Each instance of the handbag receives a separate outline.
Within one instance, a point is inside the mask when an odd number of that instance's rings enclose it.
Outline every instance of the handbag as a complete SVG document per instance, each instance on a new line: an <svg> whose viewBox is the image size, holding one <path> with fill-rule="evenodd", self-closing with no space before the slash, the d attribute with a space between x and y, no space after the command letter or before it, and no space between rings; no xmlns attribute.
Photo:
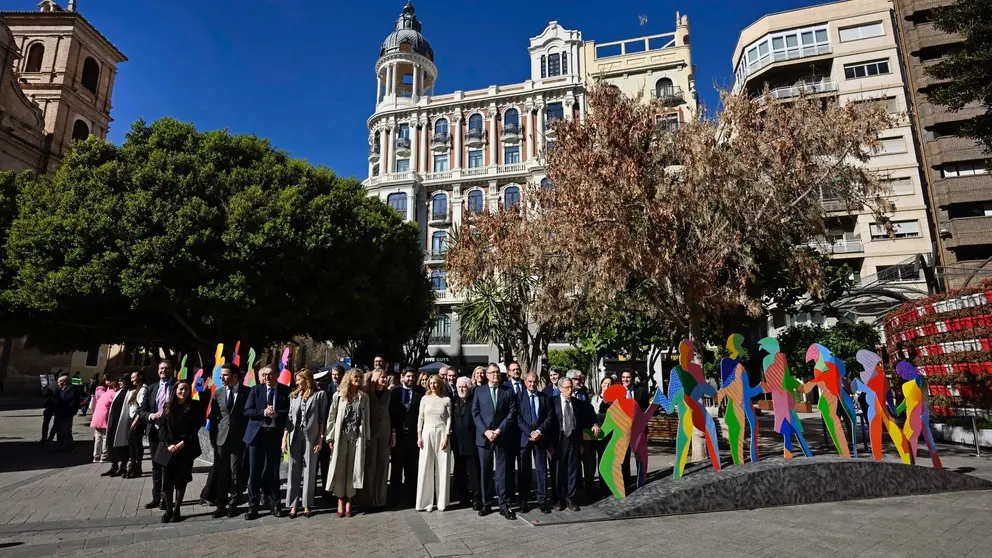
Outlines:
<svg viewBox="0 0 992 558"><path fill-rule="evenodd" d="M168 466L174 454L168 451L168 445L164 440L158 444L155 454L153 457L153 463L164 467Z"/></svg>

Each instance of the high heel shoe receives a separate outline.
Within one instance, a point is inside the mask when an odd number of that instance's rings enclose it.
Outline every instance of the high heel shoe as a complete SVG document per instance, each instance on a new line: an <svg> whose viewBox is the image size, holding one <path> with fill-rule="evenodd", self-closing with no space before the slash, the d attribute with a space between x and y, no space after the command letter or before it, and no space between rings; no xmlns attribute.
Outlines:
<svg viewBox="0 0 992 558"><path fill-rule="evenodd" d="M298 514L295 508L289 511L288 516L290 519L294 519L296 518Z"/></svg>
<svg viewBox="0 0 992 558"><path fill-rule="evenodd" d="M311 518L313 514L312 511L308 510L305 510L303 514L304 517L307 518Z"/></svg>
<svg viewBox="0 0 992 558"><path fill-rule="evenodd" d="M337 511L337 515L339 518L343 518L345 517L345 513L342 511Z"/></svg>

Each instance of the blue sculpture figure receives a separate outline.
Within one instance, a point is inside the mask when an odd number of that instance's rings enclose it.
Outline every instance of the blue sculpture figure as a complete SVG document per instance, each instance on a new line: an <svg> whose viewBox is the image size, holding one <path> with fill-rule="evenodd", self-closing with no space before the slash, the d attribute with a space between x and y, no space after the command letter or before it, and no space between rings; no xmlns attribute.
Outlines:
<svg viewBox="0 0 992 558"><path fill-rule="evenodd" d="M732 458L735 464L739 465L743 463L743 445L744 423L746 421L751 433L750 444L750 452L751 462L758 462L758 427L751 400L765 391L759 386L752 387L745 367L741 364L743 336L739 334L733 334L728 337L727 346L730 356L721 359L721 371L722 383L721 388L717 393L719 401L725 398L729 399L726 416Z"/></svg>

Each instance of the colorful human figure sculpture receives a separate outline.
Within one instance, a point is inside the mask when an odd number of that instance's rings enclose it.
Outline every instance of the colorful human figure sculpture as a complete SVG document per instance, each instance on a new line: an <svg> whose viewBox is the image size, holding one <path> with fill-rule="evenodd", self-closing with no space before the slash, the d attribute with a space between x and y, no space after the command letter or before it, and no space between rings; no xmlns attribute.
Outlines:
<svg viewBox="0 0 992 558"><path fill-rule="evenodd" d="M630 399L634 404L634 414L632 423L630 444L631 452L635 457L637 462L637 486L640 487L646 483L646 475L648 468L648 459L647 426L649 421L655 414L658 408L658 404L651 402L646 410L640 410L636 400Z"/></svg>
<svg viewBox="0 0 992 558"><path fill-rule="evenodd" d="M286 347L281 358L279 368L279 374L277 380L278 383L284 385L289 386L292 380L292 373L289 367L290 348Z"/></svg>
<svg viewBox="0 0 992 558"><path fill-rule="evenodd" d="M765 391L759 386L752 387L746 370L741 363L743 336L739 334L733 334L728 337L726 346L731 356L721 359L721 367L722 387L717 392L717 401L727 398L729 402L727 408L726 419L732 458L735 465L740 465L744 462L743 451L745 420L750 430L750 456L751 462L759 461L757 444L758 438L758 426L751 402L754 397Z"/></svg>
<svg viewBox="0 0 992 558"><path fill-rule="evenodd" d="M904 425L903 432L909 446L910 463L915 464L920 434L925 439L934 468L938 469L942 467L935 445L930 427L929 412L929 404L926 389L919 371L911 364L905 361L899 361L896 365L896 371L905 381L902 387L904 400L896 410L897 415L905 412L907 417Z"/></svg>
<svg viewBox="0 0 992 558"><path fill-rule="evenodd" d="M897 449L901 459L906 464L910 464L909 447L902 431L892 417L887 399L890 391L887 378L882 365L882 360L876 353L866 350L859 350L856 357L863 368L860 378L855 378L855 385L859 391L865 394L868 404L868 427L872 453L875 460L880 461L883 455L882 440L883 429L888 431L889 435Z"/></svg>
<svg viewBox="0 0 992 558"><path fill-rule="evenodd" d="M609 435L609 441L603 453L599 466L600 476L611 491L615 498L620 499L626 497L626 489L622 469L622 463L630 443L633 418L637 405L636 401L626 398L626 390L622 385L616 384L607 389L603 396L604 401L611 404L608 408L599 437L588 431L589 436L594 439L601 439Z"/></svg>
<svg viewBox="0 0 992 558"><path fill-rule="evenodd" d="M720 471L720 466L715 421L701 403L702 396L714 397L717 391L706 382L701 366L694 361L694 344L688 340L683 340L679 347L679 365L672 369L669 382L669 392L667 397L658 389L654 402L658 404L670 414L676 406L679 418L678 434L676 440L676 457L673 478L679 478L683 475L694 427L704 433L708 452L714 469Z"/></svg>
<svg viewBox="0 0 992 558"><path fill-rule="evenodd" d="M837 359L822 344L814 344L809 347L806 356L806 362L815 362L814 369L814 378L802 386L803 392L808 392L815 386L820 388L820 395L818 407L832 441L842 457L851 457L851 447L844 430L843 424L837 412L839 405L851 419L853 437L856 417L854 413L853 401L844 389L842 381L844 365ZM856 458L856 446L854 449Z"/></svg>
<svg viewBox="0 0 992 558"><path fill-rule="evenodd" d="M244 375L243 386L252 387L256 384L255 372L253 367L256 356L255 350L251 347L249 350L247 365L244 371Z"/></svg>
<svg viewBox="0 0 992 558"><path fill-rule="evenodd" d="M785 354L781 352L778 340L772 337L766 337L759 342L759 349L768 353L763 360L764 381L760 384L765 392L772 395L773 412L775 419L775 431L781 434L784 439L784 458L790 460L793 456L793 435L797 438L806 457L811 457L812 454L804 438L801 423L795 410L795 406L802 383L793 377L790 372Z"/></svg>

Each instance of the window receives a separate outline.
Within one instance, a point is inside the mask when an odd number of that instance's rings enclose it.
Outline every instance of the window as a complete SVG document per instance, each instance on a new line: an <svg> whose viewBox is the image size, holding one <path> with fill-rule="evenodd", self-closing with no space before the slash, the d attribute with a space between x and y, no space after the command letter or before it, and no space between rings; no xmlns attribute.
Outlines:
<svg viewBox="0 0 992 558"><path fill-rule="evenodd" d="M432 215L435 217L447 217L448 209L448 198L447 194L442 193L435 195L432 199Z"/></svg>
<svg viewBox="0 0 992 558"><path fill-rule="evenodd" d="M76 120L73 126L71 138L73 140L77 140L79 141L84 140L90 135L90 131L88 125L84 121L80 120Z"/></svg>
<svg viewBox="0 0 992 558"><path fill-rule="evenodd" d="M378 163L373 166L372 172L372 176L379 176L380 172L380 167Z"/></svg>
<svg viewBox="0 0 992 558"><path fill-rule="evenodd" d="M25 72L40 72L44 58L45 49L43 44L39 42L32 44L29 50L25 67Z"/></svg>
<svg viewBox="0 0 992 558"><path fill-rule="evenodd" d="M87 57L83 65L81 80L81 84L92 93L96 95L98 86L100 74L100 68L98 63L91 57Z"/></svg>
<svg viewBox="0 0 992 558"><path fill-rule="evenodd" d="M546 116L546 123L550 125L551 124L556 121L564 118L563 104L559 102L560 103L551 103L547 105Z"/></svg>
<svg viewBox="0 0 992 558"><path fill-rule="evenodd" d="M668 116L656 115L656 124L659 131L664 132L673 133L677 131L680 124L678 115L666 115Z"/></svg>
<svg viewBox="0 0 992 558"><path fill-rule="evenodd" d="M399 125L397 138L409 139L410 135L410 130L409 125L404 123Z"/></svg>
<svg viewBox="0 0 992 558"><path fill-rule="evenodd" d="M396 162L395 172L399 173L400 172L408 172L410 168L410 159L397 159Z"/></svg>
<svg viewBox="0 0 992 558"><path fill-rule="evenodd" d="M451 335L451 317L447 314L439 314L436 318L430 334L430 342L438 344L446 344L450 343Z"/></svg>
<svg viewBox="0 0 992 558"><path fill-rule="evenodd" d="M475 129L481 130L483 127L483 118L481 114L476 113L469 116L468 126L470 130Z"/></svg>
<svg viewBox="0 0 992 558"><path fill-rule="evenodd" d="M401 84L398 89L397 96L403 98L409 98L413 96L413 74L404 74L401 78Z"/></svg>
<svg viewBox="0 0 992 558"><path fill-rule="evenodd" d="M907 177L902 177L898 178L883 180L883 185L887 186L890 190L889 195L897 196L898 195L906 195L913 194L915 191L911 178Z"/></svg>
<svg viewBox="0 0 992 558"><path fill-rule="evenodd" d="M920 228L919 221L915 220L908 220L904 221L892 221L893 237L890 237L885 227L872 223L870 227L871 236L872 240L881 240L893 238L897 239L904 238L918 238L920 235Z"/></svg>
<svg viewBox="0 0 992 558"><path fill-rule="evenodd" d="M899 264L895 265L888 265L876 266L876 271L878 280L883 281L918 281L920 278L920 273L914 264Z"/></svg>
<svg viewBox="0 0 992 558"><path fill-rule="evenodd" d="M433 164L433 172L443 172L449 170L449 157L447 153L441 154L435 154Z"/></svg>
<svg viewBox="0 0 992 558"><path fill-rule="evenodd" d="M880 60L864 63L848 64L844 66L845 77L848 79L854 79L867 77L886 74L890 74L890 69L888 60Z"/></svg>
<svg viewBox="0 0 992 558"><path fill-rule="evenodd" d="M983 161L965 161L956 163L948 163L941 166L940 171L942 178L949 178L988 174L989 171Z"/></svg>
<svg viewBox="0 0 992 558"><path fill-rule="evenodd" d="M895 114L900 112L897 99L894 97L873 97L875 98L860 99L853 102L861 104L864 103L884 103L889 114Z"/></svg>
<svg viewBox="0 0 992 558"><path fill-rule="evenodd" d="M435 122L434 127L435 136L449 136L449 125L447 120L442 118Z"/></svg>
<svg viewBox="0 0 992 558"><path fill-rule="evenodd" d="M540 189L546 191L554 190L554 185L553 181L549 178L543 178L540 183Z"/></svg>
<svg viewBox="0 0 992 558"><path fill-rule="evenodd" d="M468 211L475 214L483 212L484 202L484 196L481 190L471 190L468 195Z"/></svg>
<svg viewBox="0 0 992 558"><path fill-rule="evenodd" d="M387 196L387 204L399 213L403 217L405 218L407 213L407 195L404 193L394 193Z"/></svg>
<svg viewBox="0 0 992 558"><path fill-rule="evenodd" d="M483 165L483 150L469 150L468 153L468 168L481 168Z"/></svg>
<svg viewBox="0 0 992 558"><path fill-rule="evenodd" d="M446 280L446 275L444 270L434 270L431 274L431 280L434 291L443 291L447 289Z"/></svg>
<svg viewBox="0 0 992 558"><path fill-rule="evenodd" d="M542 55L540 59L541 73L541 78L546 78L547 76L546 59L546 55Z"/></svg>
<svg viewBox="0 0 992 558"><path fill-rule="evenodd" d="M520 188L516 186L510 186L504 189L504 209L511 209L517 207L520 202Z"/></svg>
<svg viewBox="0 0 992 558"><path fill-rule="evenodd" d="M432 234L431 243L431 253L435 256L440 256L446 251L447 245L447 232L443 231L437 231Z"/></svg>
<svg viewBox="0 0 992 558"><path fill-rule="evenodd" d="M520 163L520 148L519 144L514 146L509 146L505 147L504 154L504 164Z"/></svg>
<svg viewBox="0 0 992 558"><path fill-rule="evenodd" d="M904 137L898 136L899 137L885 138L880 138L879 142L880 142L878 154L904 153L907 149Z"/></svg>
<svg viewBox="0 0 992 558"><path fill-rule="evenodd" d="M567 54L563 51L560 56L561 60L561 71L562 75L566 75L568 73L567 64Z"/></svg>
<svg viewBox="0 0 992 558"><path fill-rule="evenodd" d="M656 82L655 89L655 94L658 99L670 96L674 93L674 88L672 80L668 78L661 78Z"/></svg>
<svg viewBox="0 0 992 558"><path fill-rule="evenodd" d="M951 204L947 209L948 217L952 219L972 217L987 217L992 216L992 202L974 202L972 203Z"/></svg>
<svg viewBox="0 0 992 558"><path fill-rule="evenodd" d="M776 61L780 61L824 54L830 52L829 38L826 26L819 26L811 28L797 29L771 34L749 46L737 72L738 77L745 76L750 72Z"/></svg>
<svg viewBox="0 0 992 558"><path fill-rule="evenodd" d="M852 26L839 28L839 37L841 42L851 41L875 37L884 36L884 29L881 21L868 23Z"/></svg>
<svg viewBox="0 0 992 558"><path fill-rule="evenodd" d="M85 366L89 368L93 368L97 366L99 361L100 352L100 348L98 345L97 347L90 349L86 354Z"/></svg>
<svg viewBox="0 0 992 558"><path fill-rule="evenodd" d="M553 77L561 75L561 60L558 54L551 54L548 59L548 77Z"/></svg>
<svg viewBox="0 0 992 558"><path fill-rule="evenodd" d="M519 112L515 109L511 108L506 110L503 115L503 121L504 127L515 126L513 127L519 126Z"/></svg>

